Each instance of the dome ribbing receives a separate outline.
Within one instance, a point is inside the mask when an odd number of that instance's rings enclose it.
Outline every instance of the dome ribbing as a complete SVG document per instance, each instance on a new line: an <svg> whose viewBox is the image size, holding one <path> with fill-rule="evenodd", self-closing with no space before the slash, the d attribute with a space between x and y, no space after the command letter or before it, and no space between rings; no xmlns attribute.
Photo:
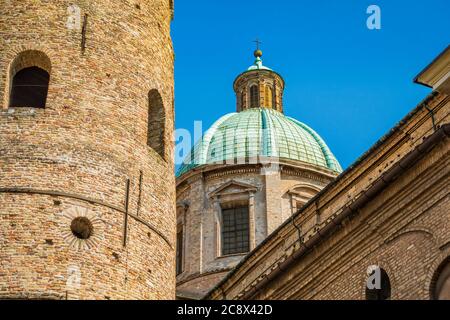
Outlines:
<svg viewBox="0 0 450 320"><path fill-rule="evenodd" d="M253 108L237 113L227 114L216 121L204 135L201 141L197 143L177 172L177 177L196 167L206 164L220 164L235 159L245 159L259 157L268 157L300 161L327 168L336 172L342 172L341 166L321 137L312 129L306 125L275 110L266 108Z"/></svg>

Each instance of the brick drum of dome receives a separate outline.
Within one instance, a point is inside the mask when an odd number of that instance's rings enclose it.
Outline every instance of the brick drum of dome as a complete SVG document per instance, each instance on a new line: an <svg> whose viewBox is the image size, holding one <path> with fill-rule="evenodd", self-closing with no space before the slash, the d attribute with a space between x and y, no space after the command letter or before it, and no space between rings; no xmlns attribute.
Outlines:
<svg viewBox="0 0 450 320"><path fill-rule="evenodd" d="M173 299L175 290L175 194L172 155L173 111L173 51L170 33L173 4L171 0L133 1L123 0L63 1L22 0L19 5L16 1L2 1L0 7L0 298L99 299ZM51 74L45 108L10 106L11 80L20 70L35 66Z"/></svg>

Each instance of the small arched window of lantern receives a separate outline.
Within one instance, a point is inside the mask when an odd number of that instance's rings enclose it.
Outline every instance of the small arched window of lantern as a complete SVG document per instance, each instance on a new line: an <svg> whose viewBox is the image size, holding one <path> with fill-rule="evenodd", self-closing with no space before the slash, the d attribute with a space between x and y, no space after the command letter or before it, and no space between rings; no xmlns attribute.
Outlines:
<svg viewBox="0 0 450 320"><path fill-rule="evenodd" d="M8 77L8 104L7 102L8 107L20 107L45 108L46 104L50 78L51 65L50 60L43 52L32 50L28 50L21 53L15 58L10 67Z"/></svg>
<svg viewBox="0 0 450 320"><path fill-rule="evenodd" d="M256 85L252 85L250 88L250 108L258 108L259 106L259 93L258 86Z"/></svg>
<svg viewBox="0 0 450 320"><path fill-rule="evenodd" d="M387 273L384 269L375 265L369 276L366 282L366 300L389 300L391 297L391 286L389 277Z"/></svg>
<svg viewBox="0 0 450 320"><path fill-rule="evenodd" d="M151 89L148 95L148 119L147 142L148 146L154 150L163 158L165 158L165 112L162 98L157 89Z"/></svg>
<svg viewBox="0 0 450 320"><path fill-rule="evenodd" d="M267 85L265 87L265 106L268 108L272 108L273 106L273 92L271 87Z"/></svg>
<svg viewBox="0 0 450 320"><path fill-rule="evenodd" d="M450 300L450 255L438 268L433 278L431 288L431 298L435 300Z"/></svg>

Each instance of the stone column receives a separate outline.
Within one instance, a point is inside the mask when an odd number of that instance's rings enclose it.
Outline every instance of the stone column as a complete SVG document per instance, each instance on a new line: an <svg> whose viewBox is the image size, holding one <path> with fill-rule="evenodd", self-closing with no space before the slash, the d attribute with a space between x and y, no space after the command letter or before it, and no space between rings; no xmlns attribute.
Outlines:
<svg viewBox="0 0 450 320"><path fill-rule="evenodd" d="M203 199L204 189L203 181L201 176L198 176L189 181L191 189L190 192L190 199L191 199L189 211L189 216L186 222L186 231L187 235L186 248L186 271L188 274L201 272L202 268L202 258L203 252L202 248L203 242L202 236L203 220L202 214L204 211L204 203Z"/></svg>
<svg viewBox="0 0 450 320"><path fill-rule="evenodd" d="M215 218L215 238L214 236L215 241L214 245L215 249L215 253L216 257L222 256L221 255L221 231L222 219L221 208L220 204L219 197L215 197L213 201L214 214Z"/></svg>
<svg viewBox="0 0 450 320"><path fill-rule="evenodd" d="M275 230L282 222L281 196L280 192L281 188L280 186L281 182L280 166L276 163L269 163L264 165L261 173L265 178L265 196L266 204L267 234L269 234Z"/></svg>
<svg viewBox="0 0 450 320"><path fill-rule="evenodd" d="M255 196L254 192L250 192L249 195L249 238L250 250L253 250L256 246L256 233L255 212Z"/></svg>

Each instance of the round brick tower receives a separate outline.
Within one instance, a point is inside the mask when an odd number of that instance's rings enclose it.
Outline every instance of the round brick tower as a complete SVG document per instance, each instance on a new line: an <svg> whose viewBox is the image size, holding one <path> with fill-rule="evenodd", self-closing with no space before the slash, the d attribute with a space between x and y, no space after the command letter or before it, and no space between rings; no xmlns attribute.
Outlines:
<svg viewBox="0 0 450 320"><path fill-rule="evenodd" d="M173 111L173 49L169 31L174 7L172 0L103 0L55 1L26 0L19 2L5 0L0 5L0 298L48 299L172 299L175 295L175 189L172 155Z"/></svg>

